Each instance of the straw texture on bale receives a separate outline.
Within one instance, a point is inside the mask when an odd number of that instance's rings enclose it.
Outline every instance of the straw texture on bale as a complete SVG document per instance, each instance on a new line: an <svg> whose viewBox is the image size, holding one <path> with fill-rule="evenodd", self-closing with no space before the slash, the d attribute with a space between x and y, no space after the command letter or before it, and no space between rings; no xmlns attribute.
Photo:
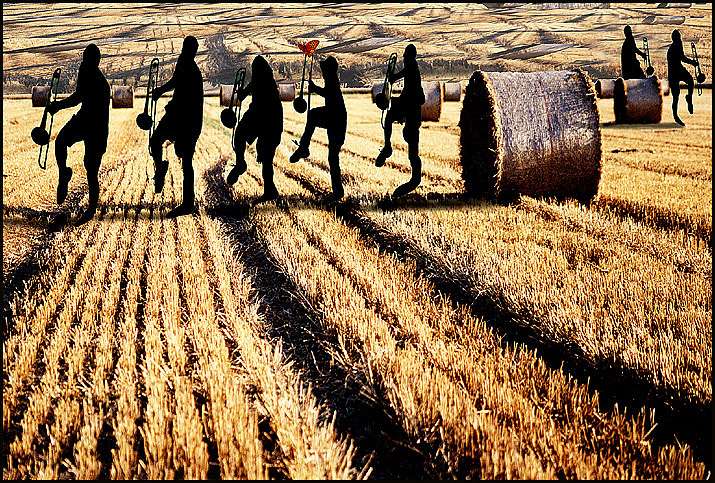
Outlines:
<svg viewBox="0 0 715 483"><path fill-rule="evenodd" d="M575 198L586 204L596 195L601 173L601 136L595 88L587 73L579 69L575 71L557 71L526 73L476 71L472 76L467 87L460 117L460 154L466 191L472 195L507 201L519 194L559 198Z"/></svg>
<svg viewBox="0 0 715 483"><path fill-rule="evenodd" d="M237 95L234 99L233 106L230 106L231 102L231 98L233 91L233 85L226 85L222 84L220 87L219 92L220 106L225 107L235 107L240 105L240 101Z"/></svg>
<svg viewBox="0 0 715 483"><path fill-rule="evenodd" d="M114 86L112 93L112 108L132 108L133 106L134 94L132 86Z"/></svg>
<svg viewBox="0 0 715 483"><path fill-rule="evenodd" d="M462 88L461 83L457 82L444 82L444 102L457 102L461 100Z"/></svg>
<svg viewBox="0 0 715 483"><path fill-rule="evenodd" d="M293 101L296 96L296 87L294 83L279 83L278 85L279 93L281 101Z"/></svg>
<svg viewBox="0 0 715 483"><path fill-rule="evenodd" d="M32 86L32 93L31 97L32 101L32 107L45 107L48 102L50 94L50 86Z"/></svg>
<svg viewBox="0 0 715 483"><path fill-rule="evenodd" d="M429 121L436 122L440 119L444 97L443 83L438 81L422 81L422 87L425 97L425 101L421 108L421 117L422 121Z"/></svg>
<svg viewBox="0 0 715 483"><path fill-rule="evenodd" d="M632 79L626 80L619 78L615 81L614 96L614 106L615 122L619 124L627 124L636 123L655 124L660 123L662 116L662 107L663 103L660 80L654 75L645 79Z"/></svg>
<svg viewBox="0 0 715 483"><path fill-rule="evenodd" d="M595 89L597 94L599 98L608 99L613 98L614 89L615 85L615 79L598 79L595 84Z"/></svg>

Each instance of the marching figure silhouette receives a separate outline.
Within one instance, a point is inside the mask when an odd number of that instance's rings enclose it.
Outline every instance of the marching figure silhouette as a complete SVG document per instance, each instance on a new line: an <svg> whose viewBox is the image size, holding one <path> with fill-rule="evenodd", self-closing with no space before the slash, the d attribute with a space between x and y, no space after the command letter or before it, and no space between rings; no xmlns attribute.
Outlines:
<svg viewBox="0 0 715 483"><path fill-rule="evenodd" d="M623 79L644 79L646 76L637 59L636 54L640 55L644 59L646 58L646 54L637 47L631 28L628 24L624 29L625 39L621 51L621 75Z"/></svg>
<svg viewBox="0 0 715 483"><path fill-rule="evenodd" d="M256 141L257 162L262 165L262 173L264 184L264 193L256 202L274 200L279 196L273 180L273 159L277 148L280 143L283 127L283 111L277 84L274 79L272 69L263 56L257 55L252 62L251 82L238 93L238 97L241 102L250 94L252 95L251 103L237 125L233 147L236 154L236 164L230 172L227 178L227 183L233 185L246 170L245 153L246 145Z"/></svg>
<svg viewBox="0 0 715 483"><path fill-rule="evenodd" d="M680 32L676 28L671 35L673 41L667 52L668 78L672 99L672 108L674 121L685 127L685 123L678 116L678 107L680 92L680 81L687 83L688 93L685 97L688 107L689 114L693 114L693 99L694 81L692 76L682 64L682 62L695 66L698 62L685 56Z"/></svg>
<svg viewBox="0 0 715 483"><path fill-rule="evenodd" d="M109 127L109 115L110 87L99 67L101 52L95 44L88 44L83 53L83 58L79 68L75 92L63 100L51 102L46 110L53 115L60 110L81 104L81 108L60 131L56 139L55 152L59 173L57 192L57 201L59 205L65 201L68 190L68 184L72 176L72 169L67 166L67 148L82 140L85 146L84 163L87 174L89 197L88 206L78 223L86 222L93 217L96 211L99 197L99 185L98 174L102 158L106 150Z"/></svg>
<svg viewBox="0 0 715 483"><path fill-rule="evenodd" d="M294 163L310 155L309 148L312 136L316 127L326 128L329 142L329 149L328 160L330 168L333 198L338 201L344 194L339 163L339 154L345 139L347 124L347 113L339 82L338 67L338 62L333 56L329 56L320 62L320 66L325 84L324 88L320 87L309 80L309 93L315 93L325 98L325 106L310 109L307 116L307 123L298 148L290 158L290 162Z"/></svg>
<svg viewBox="0 0 715 483"><path fill-rule="evenodd" d="M183 202L168 213L166 217L174 217L189 214L194 211L194 172L192 162L196 144L202 130L203 110L203 80L202 75L195 61L195 56L198 50L198 40L192 36L187 36L184 40L181 54L179 55L172 78L165 84L154 89L152 93L153 100L157 100L165 93L173 89L173 96L165 108L165 114L158 124L150 141L151 153L155 166L155 193L162 192L169 163L163 159L163 143L168 140L173 141L176 156L181 158L183 175Z"/></svg>
<svg viewBox="0 0 715 483"><path fill-rule="evenodd" d="M410 180L397 188L393 193L393 197L400 197L416 189L421 181L421 160L419 156L419 130L421 123L421 106L426 101L421 84L421 78L416 58L417 53L414 44L409 44L405 49L403 56L404 64L403 70L390 76L389 81L392 83L404 77L404 87L399 97L392 99L392 104L385 117L384 136L385 143L375 162L376 167L382 167L392 154L391 139L393 122L404 123L403 136L408 145L408 155L412 170L412 175Z"/></svg>

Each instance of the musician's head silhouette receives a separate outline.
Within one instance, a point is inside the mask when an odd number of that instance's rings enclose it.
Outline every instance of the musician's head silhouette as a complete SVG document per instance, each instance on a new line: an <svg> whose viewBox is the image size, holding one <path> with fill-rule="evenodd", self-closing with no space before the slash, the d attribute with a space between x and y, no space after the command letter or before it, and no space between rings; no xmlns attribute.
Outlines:
<svg viewBox="0 0 715 483"><path fill-rule="evenodd" d="M338 63L336 59L332 56L328 56L328 57L320 61L320 67L323 74L324 79L335 79L338 74Z"/></svg>
<svg viewBox="0 0 715 483"><path fill-rule="evenodd" d="M187 36L183 42L182 50L181 54L187 58L193 59L197 53L199 45L197 39L193 36Z"/></svg>
<svg viewBox="0 0 715 483"><path fill-rule="evenodd" d="M95 68L99 66L101 56L99 48L93 43L88 45L85 49L83 53L83 59L82 63L87 67L95 67Z"/></svg>
<svg viewBox="0 0 715 483"><path fill-rule="evenodd" d="M408 44L405 49L403 56L404 60L415 60L417 55L416 47L412 44Z"/></svg>
<svg viewBox="0 0 715 483"><path fill-rule="evenodd" d="M632 30L630 25L626 25L624 29L624 33L627 38L633 36Z"/></svg>
<svg viewBox="0 0 715 483"><path fill-rule="evenodd" d="M265 82L273 78L273 74L272 69L269 64L263 56L257 55L252 62L252 70L251 75L253 79L260 83Z"/></svg>
<svg viewBox="0 0 715 483"><path fill-rule="evenodd" d="M681 35L678 29L674 29L671 35L672 40L675 42L681 42Z"/></svg>

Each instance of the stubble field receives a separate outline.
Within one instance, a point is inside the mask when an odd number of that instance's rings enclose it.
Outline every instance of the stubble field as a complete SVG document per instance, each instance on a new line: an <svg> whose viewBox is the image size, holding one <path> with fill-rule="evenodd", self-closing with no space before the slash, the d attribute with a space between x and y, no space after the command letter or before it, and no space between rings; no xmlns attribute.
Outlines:
<svg viewBox="0 0 715 483"><path fill-rule="evenodd" d="M111 111L110 146L102 164L100 210L89 224L48 229L59 210L53 203L57 172L51 152L47 171L40 171L28 128L41 114L26 101L3 101L3 273L5 277L3 343L3 477L240 477L249 478L476 477L487 478L630 477L701 478L709 472L712 389L711 92L698 97L687 130L674 127L667 113L659 126L608 126L613 117L611 101L600 101L604 167L598 196L591 207L526 198L507 206L464 198L459 163L459 103L446 103L440 123L423 123L421 153L424 166L423 186L402 201L386 204L384 196L409 177L405 145L395 129L395 154L382 169L372 165L381 145L379 112L366 96L348 96L348 136L341 157L347 200L334 207L320 201L329 189L326 133L317 130L309 159L293 165L287 161L305 121L284 102L285 130L274 164L282 202L252 207L249 203L263 191L254 149L248 149L249 171L231 188L223 181L233 161L229 131L219 124L217 98L207 98L203 131L195 158L198 214L173 220L164 217L181 197L181 169L170 146L167 151L171 166L163 194L154 194L145 134L133 122L140 108ZM74 173L67 204L75 213L87 203L80 144L69 150ZM58 128L71 114L62 111L55 120Z"/></svg>

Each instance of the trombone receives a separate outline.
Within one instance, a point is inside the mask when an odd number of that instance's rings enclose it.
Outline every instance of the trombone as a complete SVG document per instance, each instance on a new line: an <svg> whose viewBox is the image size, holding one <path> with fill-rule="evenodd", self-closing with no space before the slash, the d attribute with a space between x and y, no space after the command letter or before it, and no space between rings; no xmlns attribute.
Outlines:
<svg viewBox="0 0 715 483"><path fill-rule="evenodd" d="M653 75L654 71L654 69L651 63L650 53L649 50L649 45L647 37L643 37L642 41L643 45L643 50L645 54L646 62L647 62L646 75L649 76Z"/></svg>
<svg viewBox="0 0 715 483"><path fill-rule="evenodd" d="M136 123L140 129L149 131L149 141L148 143L150 152L151 154L151 138L155 129L156 115L158 100L154 100L152 94L154 89L157 87L158 80L159 58L153 58L150 65L145 102L144 111L136 117ZM151 97L151 108L149 104Z"/></svg>
<svg viewBox="0 0 715 483"><path fill-rule="evenodd" d="M378 108L382 111L381 120L381 124L384 129L384 115L386 110L390 107L390 103L392 90L392 84L389 80L395 70L397 59L397 53L392 53L389 57L387 64L387 70L384 82L383 83L382 91L375 95L375 99L374 101Z"/></svg>
<svg viewBox="0 0 715 483"><path fill-rule="evenodd" d="M32 129L31 133L31 137L34 142L40 146L38 158L38 164L41 169L45 170L46 168L49 145L53 124L54 114L50 115L50 123L49 130L46 130L46 124L48 109L50 105L50 101L55 102L57 97L57 92L61 73L61 69L57 68L53 73L50 83L50 89L40 125ZM54 98L51 97L54 92ZM44 160L43 157L43 150L44 152Z"/></svg>
<svg viewBox="0 0 715 483"><path fill-rule="evenodd" d="M222 124L226 127L232 129L231 143L233 147L237 123L240 117L242 102L238 97L240 92L244 86L246 72L246 68L239 68L236 73L229 106L222 110L220 117Z"/></svg>
<svg viewBox="0 0 715 483"><path fill-rule="evenodd" d="M706 76L702 71L700 65L698 56L695 42L691 41L691 47L692 55L696 63L695 68L696 75L698 94L700 97L702 94L702 83L706 80Z"/></svg>

